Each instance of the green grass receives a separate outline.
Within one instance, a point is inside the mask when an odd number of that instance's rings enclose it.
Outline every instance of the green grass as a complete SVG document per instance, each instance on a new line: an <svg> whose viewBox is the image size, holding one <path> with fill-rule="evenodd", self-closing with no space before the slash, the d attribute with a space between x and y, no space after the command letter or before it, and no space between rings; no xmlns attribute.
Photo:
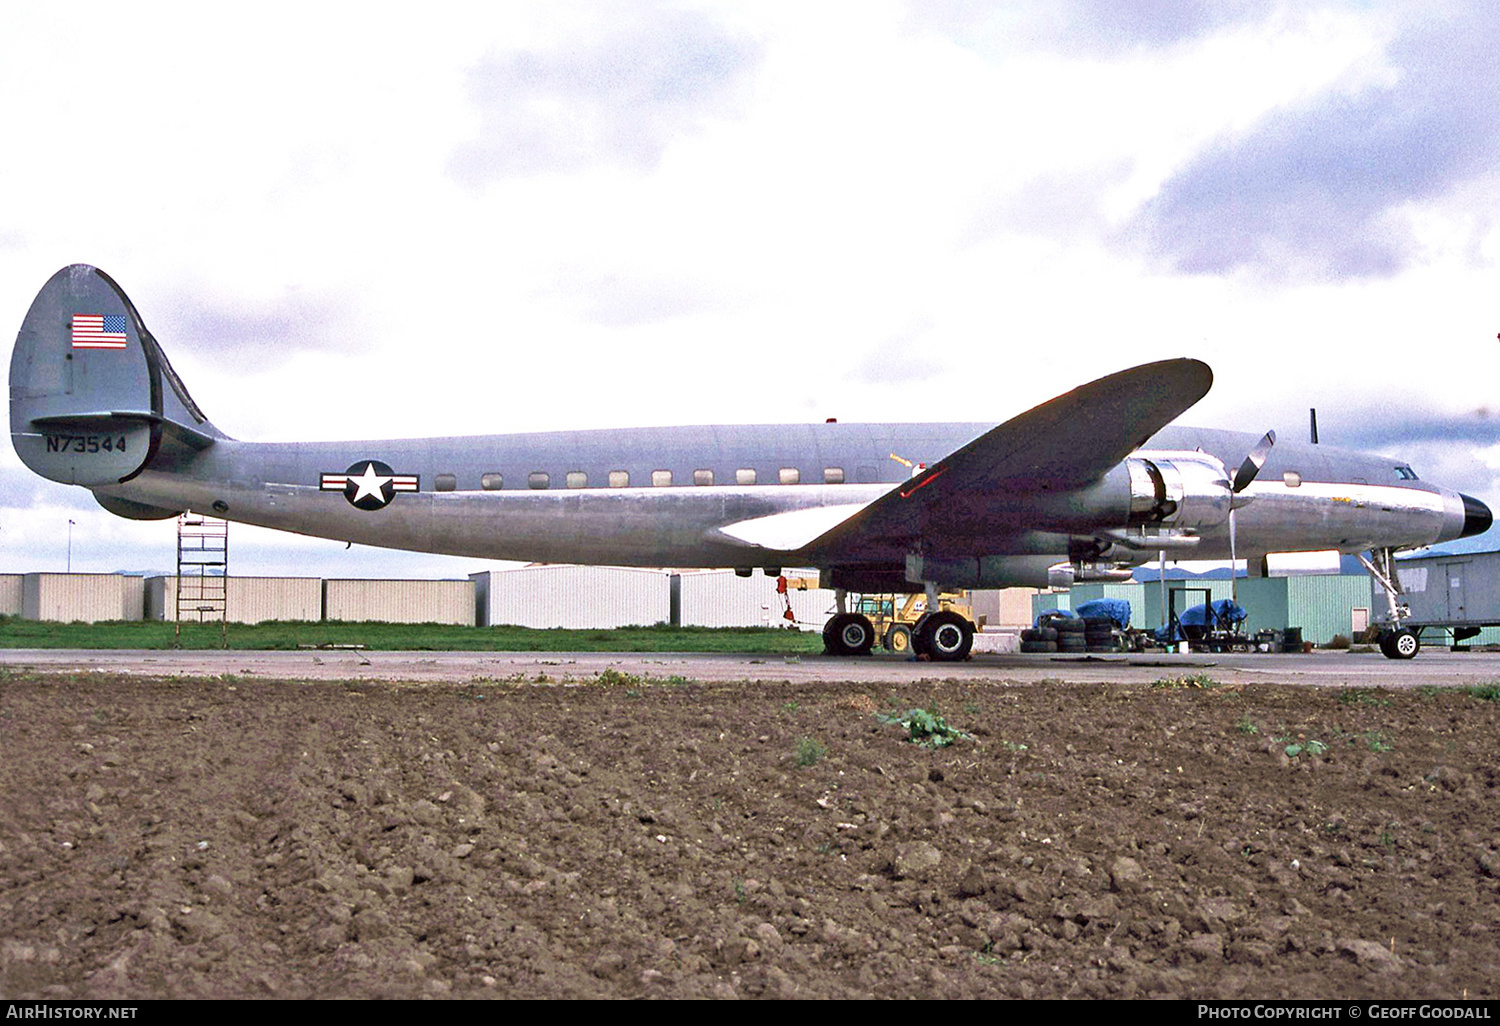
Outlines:
<svg viewBox="0 0 1500 1026"><path fill-rule="evenodd" d="M816 633L761 628L629 627L610 630L537 629L507 626L489 628L436 624L404 624L284 621L250 625L228 624L227 634L230 649L283 650L315 645L359 645L376 650L576 652L709 652L775 654L820 653L822 638ZM0 648L173 649L176 638L173 623L157 621L113 621L90 624L32 621L0 616ZM221 646L221 632L218 624L184 623L181 647L188 649L213 649Z"/></svg>
<svg viewBox="0 0 1500 1026"><path fill-rule="evenodd" d="M1377 707L1386 707L1391 705L1391 699L1366 689L1358 688L1346 688L1339 693L1338 701L1343 705L1365 705Z"/></svg>

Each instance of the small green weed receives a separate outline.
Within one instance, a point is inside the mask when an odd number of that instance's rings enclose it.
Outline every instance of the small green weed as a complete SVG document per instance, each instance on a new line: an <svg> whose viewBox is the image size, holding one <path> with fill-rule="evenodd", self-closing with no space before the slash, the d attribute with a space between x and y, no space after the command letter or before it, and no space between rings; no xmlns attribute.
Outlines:
<svg viewBox="0 0 1500 1026"><path fill-rule="evenodd" d="M1018 752L1029 750L1029 744L1007 741L1003 741L1001 745L1009 751Z"/></svg>
<svg viewBox="0 0 1500 1026"><path fill-rule="evenodd" d="M1476 699L1493 702L1500 702L1500 684L1492 684L1476 685L1463 689L1467 694Z"/></svg>
<svg viewBox="0 0 1500 1026"><path fill-rule="evenodd" d="M1382 697L1366 689L1356 688L1348 688L1341 691L1338 700L1343 705L1365 705L1377 707L1387 707L1392 703L1388 697Z"/></svg>
<svg viewBox="0 0 1500 1026"><path fill-rule="evenodd" d="M1362 738L1370 751L1380 753L1389 752L1392 748L1388 736L1382 731L1372 729L1364 732Z"/></svg>
<svg viewBox="0 0 1500 1026"><path fill-rule="evenodd" d="M619 670L613 667L607 667L597 675L596 683L607 686L637 686L643 683L643 678Z"/></svg>
<svg viewBox="0 0 1500 1026"><path fill-rule="evenodd" d="M799 702L792 700L784 703L781 707L781 712L791 715L796 714L800 709Z"/></svg>
<svg viewBox="0 0 1500 1026"><path fill-rule="evenodd" d="M809 737L802 737L796 741L794 751L797 766L805 767L813 765L823 758L829 750L827 746Z"/></svg>
<svg viewBox="0 0 1500 1026"><path fill-rule="evenodd" d="M1261 732L1258 727L1250 718L1248 714L1244 714L1236 721L1235 728L1241 734L1249 736L1257 735Z"/></svg>
<svg viewBox="0 0 1500 1026"><path fill-rule="evenodd" d="M908 740L925 747L940 748L949 746L959 739L973 740L970 736L950 726L935 707L929 709L913 708L903 713L887 713L877 714L877 718L883 723L899 725L908 731Z"/></svg>
<svg viewBox="0 0 1500 1026"><path fill-rule="evenodd" d="M1288 758L1296 758L1304 754L1314 758L1326 753L1328 749L1326 743L1316 739L1311 739L1286 745L1284 751Z"/></svg>
<svg viewBox="0 0 1500 1026"><path fill-rule="evenodd" d="M1207 674L1201 673L1188 675L1184 674L1171 677L1160 678L1149 685L1152 689L1202 689L1218 687L1219 683Z"/></svg>

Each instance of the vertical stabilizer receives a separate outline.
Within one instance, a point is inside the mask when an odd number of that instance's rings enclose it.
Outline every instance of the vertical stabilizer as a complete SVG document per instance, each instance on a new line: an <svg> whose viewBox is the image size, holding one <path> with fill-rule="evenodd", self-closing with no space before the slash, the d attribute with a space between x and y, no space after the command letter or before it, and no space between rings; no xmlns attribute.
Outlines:
<svg viewBox="0 0 1500 1026"><path fill-rule="evenodd" d="M17 337L10 368L11 433L16 452L31 470L52 480L91 487L125 482L150 465L167 463L207 447L223 435L200 412L126 296L109 276L90 265L76 264L57 272L36 296Z"/></svg>

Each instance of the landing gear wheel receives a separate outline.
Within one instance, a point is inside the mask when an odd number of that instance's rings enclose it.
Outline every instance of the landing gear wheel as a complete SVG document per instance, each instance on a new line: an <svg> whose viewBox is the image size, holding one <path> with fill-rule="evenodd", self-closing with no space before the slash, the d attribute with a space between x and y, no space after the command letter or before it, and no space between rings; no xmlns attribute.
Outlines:
<svg viewBox="0 0 1500 1026"><path fill-rule="evenodd" d="M939 611L926 617L918 624L914 640L914 646L920 654L927 654L932 661L961 661L968 658L973 644L974 627L967 619L951 611Z"/></svg>
<svg viewBox="0 0 1500 1026"><path fill-rule="evenodd" d="M1388 658L1395 659L1411 659L1420 651L1421 643L1419 635L1414 631L1408 628L1403 628L1396 631L1384 634L1379 642L1382 653Z"/></svg>
<svg viewBox="0 0 1500 1026"><path fill-rule="evenodd" d="M889 628L885 636L883 644L886 650L901 655L907 655L912 649L912 632L909 626L898 624Z"/></svg>
<svg viewBox="0 0 1500 1026"><path fill-rule="evenodd" d="M873 626L866 616L854 613L844 613L833 616L824 627L823 634L825 653L837 656L857 656L868 655L873 648L875 637Z"/></svg>

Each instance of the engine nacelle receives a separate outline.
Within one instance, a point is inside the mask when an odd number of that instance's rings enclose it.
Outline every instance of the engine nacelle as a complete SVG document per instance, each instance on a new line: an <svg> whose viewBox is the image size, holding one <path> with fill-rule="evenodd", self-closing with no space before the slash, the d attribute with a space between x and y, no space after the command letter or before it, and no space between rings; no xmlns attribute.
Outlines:
<svg viewBox="0 0 1500 1026"><path fill-rule="evenodd" d="M1129 526L1163 525L1186 530L1215 526L1227 521L1233 502L1230 477L1226 467L1218 458L1199 451L1138 451L1125 461L1129 473L1131 497Z"/></svg>

